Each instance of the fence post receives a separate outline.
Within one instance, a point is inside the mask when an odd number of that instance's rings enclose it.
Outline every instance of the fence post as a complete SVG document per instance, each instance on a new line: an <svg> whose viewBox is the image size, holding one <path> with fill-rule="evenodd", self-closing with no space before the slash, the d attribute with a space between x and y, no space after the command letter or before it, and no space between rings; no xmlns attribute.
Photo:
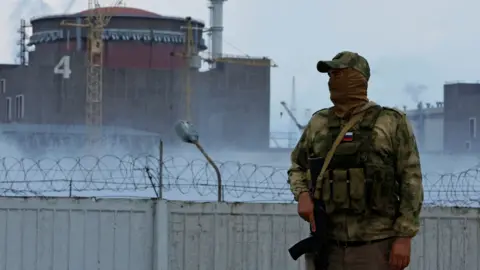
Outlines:
<svg viewBox="0 0 480 270"><path fill-rule="evenodd" d="M159 188L158 197L161 199L163 199L163 168L164 164L163 149L163 142L160 138L159 147L159 162L158 167L159 165L158 176L158 182Z"/></svg>
<svg viewBox="0 0 480 270"><path fill-rule="evenodd" d="M154 250L153 255L153 270L169 270L169 249L171 248L169 245L169 211L168 202L164 200L157 199L155 202L154 213L153 240L154 238L153 247Z"/></svg>
<svg viewBox="0 0 480 270"><path fill-rule="evenodd" d="M73 182L73 181L71 178L69 181L69 195L70 199L72 196Z"/></svg>

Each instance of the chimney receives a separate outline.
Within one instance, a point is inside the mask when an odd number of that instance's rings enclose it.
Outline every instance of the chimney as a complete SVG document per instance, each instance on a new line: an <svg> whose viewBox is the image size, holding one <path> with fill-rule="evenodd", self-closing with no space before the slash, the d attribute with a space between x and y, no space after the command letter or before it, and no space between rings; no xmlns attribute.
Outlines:
<svg viewBox="0 0 480 270"><path fill-rule="evenodd" d="M223 3L228 0L210 0L210 7L209 5L210 13L210 30L209 28L210 36L210 50L212 59L220 57L223 53Z"/></svg>
<svg viewBox="0 0 480 270"><path fill-rule="evenodd" d="M426 103L426 107L427 109L431 108L431 103Z"/></svg>
<svg viewBox="0 0 480 270"><path fill-rule="evenodd" d="M417 104L417 108L418 110L422 110L423 108L423 103L422 102L418 102Z"/></svg>

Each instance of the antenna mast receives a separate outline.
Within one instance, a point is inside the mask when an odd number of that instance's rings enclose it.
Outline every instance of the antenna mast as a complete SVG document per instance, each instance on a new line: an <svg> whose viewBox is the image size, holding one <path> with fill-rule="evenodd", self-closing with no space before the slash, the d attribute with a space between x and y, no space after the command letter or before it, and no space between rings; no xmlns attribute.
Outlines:
<svg viewBox="0 0 480 270"><path fill-rule="evenodd" d="M289 132L289 139L288 143L289 147L293 147L295 143L295 142L294 134L297 134L298 130L296 121L293 119L296 119L297 115L296 116L297 111L296 102L296 85L295 76L293 76L292 81L291 95L290 110L293 117L291 117Z"/></svg>

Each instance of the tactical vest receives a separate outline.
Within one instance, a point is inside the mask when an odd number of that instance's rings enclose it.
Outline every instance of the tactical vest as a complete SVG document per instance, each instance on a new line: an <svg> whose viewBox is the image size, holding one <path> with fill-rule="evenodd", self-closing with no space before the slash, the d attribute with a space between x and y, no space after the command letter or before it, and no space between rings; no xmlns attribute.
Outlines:
<svg viewBox="0 0 480 270"><path fill-rule="evenodd" d="M396 214L398 206L398 186L395 172L396 160L393 156L388 156L375 150L374 146L375 134L373 130L377 120L382 110L387 109L377 105L370 108L366 111L362 120L350 132L338 146L323 178L316 181L321 189L321 198L316 198L324 201L327 213L342 212L348 212L358 214L365 214L369 212L374 212L381 215L392 216ZM329 133L327 137L326 150L331 148L342 127L340 119L330 109L328 117L328 123Z"/></svg>

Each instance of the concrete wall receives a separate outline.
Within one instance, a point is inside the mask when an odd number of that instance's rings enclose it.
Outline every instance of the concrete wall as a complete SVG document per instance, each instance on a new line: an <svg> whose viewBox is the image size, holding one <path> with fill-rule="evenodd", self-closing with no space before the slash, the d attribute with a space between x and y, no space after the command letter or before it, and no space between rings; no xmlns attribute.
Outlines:
<svg viewBox="0 0 480 270"><path fill-rule="evenodd" d="M449 152L462 153L475 153L480 151L480 136L478 128L478 121L480 121L480 110L478 105L480 102L480 83L448 83L444 85L445 119L444 129L445 135L444 140L445 150ZM469 122L472 117L476 123L473 132L471 135Z"/></svg>
<svg viewBox="0 0 480 270"><path fill-rule="evenodd" d="M218 63L217 69L198 74L197 80L198 84L203 86L195 89L201 97L197 99L196 110L199 115L198 126L206 144L211 143L211 147L215 147L255 151L268 149L270 137L270 66L252 66L230 63Z"/></svg>
<svg viewBox="0 0 480 270"><path fill-rule="evenodd" d="M443 118L430 118L425 121L425 138L423 142L423 150L426 152L442 152L444 147L443 146L443 122L444 122Z"/></svg>
<svg viewBox="0 0 480 270"><path fill-rule="evenodd" d="M227 147L232 146L245 150L267 149L269 145L270 77L270 67L260 67L224 63L216 70L205 72L190 71L191 83L191 113L193 122L198 126L204 143L214 142L217 147ZM126 127L151 132L160 133L166 143L179 141L172 128L179 119L185 119L187 105L185 80L186 76L184 69L143 69L125 68L109 69L105 68L103 74L103 125ZM55 59L38 66L21 67L14 69L0 69L0 79L7 79L7 93L0 93L0 120L5 121L6 114L5 99L10 96L14 102L16 95L23 94L25 102L25 113L23 119L13 118L11 122L41 124L85 124L86 72L84 63L85 57L83 53L69 52L72 73L69 79L53 73L55 65L64 55L58 54Z"/></svg>
<svg viewBox="0 0 480 270"><path fill-rule="evenodd" d="M424 118L423 125L423 129L418 120L412 118L410 121L414 130L414 133L416 137L418 146L421 152L430 153L434 152L438 153L443 151L444 145L443 123L444 123L443 117Z"/></svg>
<svg viewBox="0 0 480 270"><path fill-rule="evenodd" d="M419 107L418 109L406 111L407 116L414 130L418 146L421 152L426 153L438 153L443 151L444 147L444 110L443 106L432 107Z"/></svg>
<svg viewBox="0 0 480 270"><path fill-rule="evenodd" d="M107 200L64 198L49 199L43 198L10 198L2 197L0 204L0 270L21 269L96 269L100 270L127 269L164 270L215 269L243 270L247 269L274 270L304 269L302 261L294 262L288 257L287 248L307 235L308 226L296 215L296 204L194 203L171 201L112 199ZM440 208L428 208L423 210L422 227L413 244L411 270L448 270L455 269L470 270L479 269L480 263L478 252L480 241L480 215L476 209Z"/></svg>

